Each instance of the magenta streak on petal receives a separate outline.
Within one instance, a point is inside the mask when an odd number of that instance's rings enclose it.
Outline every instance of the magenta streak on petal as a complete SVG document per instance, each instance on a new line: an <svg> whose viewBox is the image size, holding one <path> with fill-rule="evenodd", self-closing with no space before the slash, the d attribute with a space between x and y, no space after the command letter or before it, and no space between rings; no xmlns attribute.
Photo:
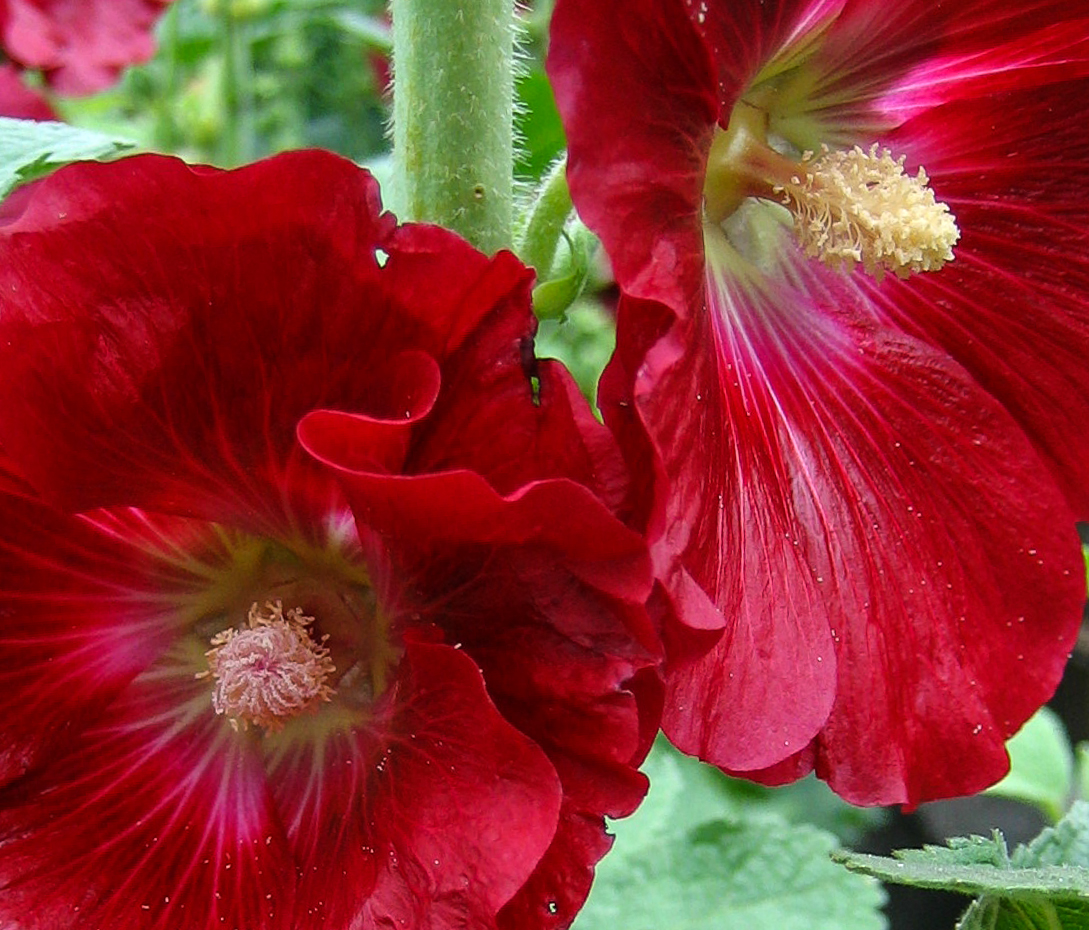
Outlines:
<svg viewBox="0 0 1089 930"><path fill-rule="evenodd" d="M141 678L111 707L108 721L79 738L52 767L34 776L23 789L10 789L0 814L0 833L34 827L29 834L7 837L5 867L20 863L15 873L0 875L6 885L4 901L25 902L46 916L54 901L80 901L84 917L95 925L165 929L183 920L211 929L223 921L266 928L290 928L283 907L292 900L294 872L265 795L264 770L250 748L208 710L206 686L194 679L188 661L176 666L162 665Z"/></svg>
<svg viewBox="0 0 1089 930"><path fill-rule="evenodd" d="M1006 44L996 47L960 51L955 47L921 61L883 93L876 107L893 122L899 123L944 103L1056 83L1089 75L1089 19L1079 22L1054 23L1030 33L1013 37Z"/></svg>

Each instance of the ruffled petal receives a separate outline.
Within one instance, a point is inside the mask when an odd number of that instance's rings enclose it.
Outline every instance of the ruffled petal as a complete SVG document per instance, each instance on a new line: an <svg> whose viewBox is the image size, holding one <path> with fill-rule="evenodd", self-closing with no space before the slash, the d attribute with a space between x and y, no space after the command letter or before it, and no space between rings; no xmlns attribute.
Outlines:
<svg viewBox="0 0 1089 930"><path fill-rule="evenodd" d="M530 882L504 912L504 920L532 920L523 926L558 926L569 920L585 898L597 859L606 851L604 817L631 813L646 787L635 770L645 755L660 709L652 692L633 680L658 662L658 637L644 606L651 589L651 567L642 538L624 526L577 478L599 484L619 502L625 492L616 445L591 416L566 373L553 364L525 359L525 334L501 324L486 326L449 359L432 427L423 423L406 463L421 474L382 475L345 451L356 448L351 417L325 412L305 418L298 429L303 446L340 476L359 521L384 537L400 574L413 580L412 616L432 625L480 665L494 701L504 717L544 749L563 777L565 824ZM334 427L342 432L335 444L327 440Z"/></svg>
<svg viewBox="0 0 1089 930"><path fill-rule="evenodd" d="M679 363L636 385L636 400L674 479L672 547L724 612L728 629L717 647L689 670L672 674L664 727L680 746L735 772L764 769L816 742L816 768L842 796L859 803L905 803L977 790L1001 776L1008 762L1001 744L1052 693L1076 633L1084 593L1073 519L1013 418L948 357L912 338L874 324L875 312L849 279L816 269L796 254L798 291L766 282L759 290L729 278L711 280L710 316L699 330L679 333L687 352Z"/></svg>
<svg viewBox="0 0 1089 930"><path fill-rule="evenodd" d="M375 413L367 414L345 413L334 411L313 411L307 415L305 433L311 441L330 451L331 456L351 464L352 468L367 468L382 472L398 472L403 467L414 427L432 411L441 383L441 373L434 357L419 351L401 353L393 358L375 380L377 389L389 393L387 398L372 397L370 401ZM346 422L351 424L349 429L343 428Z"/></svg>

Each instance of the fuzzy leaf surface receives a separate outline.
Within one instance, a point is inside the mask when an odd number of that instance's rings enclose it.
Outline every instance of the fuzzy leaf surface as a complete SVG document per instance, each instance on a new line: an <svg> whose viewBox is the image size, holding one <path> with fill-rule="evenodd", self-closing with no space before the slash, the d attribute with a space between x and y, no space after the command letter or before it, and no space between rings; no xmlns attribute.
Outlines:
<svg viewBox="0 0 1089 930"><path fill-rule="evenodd" d="M0 116L0 198L4 197L19 185L45 175L65 164L75 161L112 158L135 148L134 143L97 132L73 127L62 123L15 119Z"/></svg>

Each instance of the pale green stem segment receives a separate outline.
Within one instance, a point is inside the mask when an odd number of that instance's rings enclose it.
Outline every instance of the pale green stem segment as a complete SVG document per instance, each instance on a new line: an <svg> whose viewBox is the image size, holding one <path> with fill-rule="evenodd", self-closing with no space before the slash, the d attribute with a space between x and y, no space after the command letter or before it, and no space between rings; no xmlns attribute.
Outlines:
<svg viewBox="0 0 1089 930"><path fill-rule="evenodd" d="M234 167L254 159L255 137L253 122L254 107L252 97L252 63L250 45L244 26L230 3L223 3L220 14L223 61L223 125L219 157L223 167Z"/></svg>
<svg viewBox="0 0 1089 930"><path fill-rule="evenodd" d="M548 278L555 260L556 250L573 207L566 177L566 158L555 164L544 179L533 203L517 250L520 258L536 270L539 283Z"/></svg>
<svg viewBox="0 0 1089 930"><path fill-rule="evenodd" d="M403 219L436 223L456 231L487 254L512 245L513 182L514 0L392 0L394 66L393 175Z"/></svg>

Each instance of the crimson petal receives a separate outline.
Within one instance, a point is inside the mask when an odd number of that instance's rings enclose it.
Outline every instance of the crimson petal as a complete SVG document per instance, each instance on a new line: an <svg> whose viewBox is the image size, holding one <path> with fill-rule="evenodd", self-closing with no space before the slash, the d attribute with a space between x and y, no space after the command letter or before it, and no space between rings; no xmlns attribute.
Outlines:
<svg viewBox="0 0 1089 930"><path fill-rule="evenodd" d="M167 659L138 678L112 705L102 722L75 739L43 769L0 791L0 830L5 854L0 865L0 916L30 930L44 930L57 926L138 927L142 930L165 930L180 924L212 930L224 925L292 929L295 869L265 790L265 774L259 759L210 708L206 686L194 680L190 664Z"/></svg>
<svg viewBox="0 0 1089 930"><path fill-rule="evenodd" d="M30 497L1 493L0 514L6 532L0 540L0 607L5 619L0 635L0 688L5 706L0 727L0 785L19 777L95 718L165 647L177 626L168 606L141 597L157 569L150 561L134 558L132 550L88 520L58 513Z"/></svg>
<svg viewBox="0 0 1089 930"><path fill-rule="evenodd" d="M1068 102L1089 97L1089 80L1079 80L949 104L912 119L897 132L894 142L925 166L940 197L951 205L963 232L956 259L941 276L923 276L875 290L873 299L891 322L944 348L1012 413L1042 453L1080 519L1089 519L1089 485L1082 476L1089 457L1089 370L1084 363L1089 354L1089 237L1083 218L1089 206L1084 179L1089 163L1084 155L1085 113Z"/></svg>
<svg viewBox="0 0 1089 930"><path fill-rule="evenodd" d="M817 273L798 255L802 291L767 294L723 282L711 295L712 318L685 342L694 354L716 346L713 367L689 358L653 384L637 386L637 398L679 487L702 491L677 494L677 524L694 532L675 541L685 564L731 619L726 636L692 671L672 676L664 728L683 747L734 771L764 769L816 739L815 765L841 795L860 803L905 803L977 790L1001 776L1008 762L1001 744L1053 690L1072 642L1083 592L1076 540L1057 532L1074 521L1031 446L1007 412L950 359L921 342L874 324L865 297L832 272ZM666 430L683 429L705 452L701 462L671 452L679 447Z"/></svg>
<svg viewBox="0 0 1089 930"><path fill-rule="evenodd" d="M27 480L56 503L77 510L119 504L182 512L213 519L262 513L279 523L281 472L298 467L293 425L301 414L334 398L365 411L369 385L360 375L362 348L373 347L376 334L360 332L359 303L378 293L375 249L394 221L380 212L375 182L349 162L322 153L294 153L228 173L189 167L178 161L147 155L107 165L79 164L61 170L33 188L18 215L0 229L3 288L19 300L6 302L1 323L6 371L0 382L5 411L0 440ZM381 327L380 312L361 318Z"/></svg>
<svg viewBox="0 0 1089 930"><path fill-rule="evenodd" d="M544 752L497 714L488 697L479 671L467 655L449 646L409 643L397 679L369 726L332 735L319 757L303 747L273 748L269 782L298 862L302 885L296 926L316 919L322 927L367 926L492 926L497 912L524 882L554 838L561 797L560 783Z"/></svg>

